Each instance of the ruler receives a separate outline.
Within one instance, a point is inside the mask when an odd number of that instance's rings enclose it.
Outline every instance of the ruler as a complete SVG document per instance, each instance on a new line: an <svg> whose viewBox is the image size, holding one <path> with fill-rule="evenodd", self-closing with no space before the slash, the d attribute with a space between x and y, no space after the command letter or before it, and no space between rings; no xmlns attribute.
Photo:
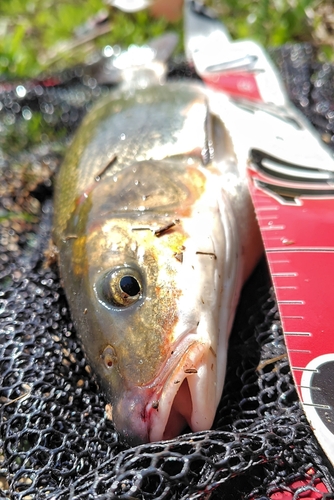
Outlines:
<svg viewBox="0 0 334 500"><path fill-rule="evenodd" d="M269 181L256 166L252 161L249 171L251 193L261 231L281 318L291 368L298 393L308 419L320 444L334 465L334 344L333 301L332 294L334 279L334 193L324 189L322 194L320 189L305 187L305 192L301 190L288 200L272 194Z"/></svg>
<svg viewBox="0 0 334 500"><path fill-rule="evenodd" d="M226 115L226 124L242 161L246 162L250 190L261 232L279 308L290 364L298 394L309 422L323 450L334 466L334 299L332 291L334 287L334 162L332 153L322 142L317 133L290 102L274 66L262 48L254 42L244 41L233 42L223 24L194 2L187 1L185 9L185 48L189 60L208 87L228 97L230 110Z"/></svg>

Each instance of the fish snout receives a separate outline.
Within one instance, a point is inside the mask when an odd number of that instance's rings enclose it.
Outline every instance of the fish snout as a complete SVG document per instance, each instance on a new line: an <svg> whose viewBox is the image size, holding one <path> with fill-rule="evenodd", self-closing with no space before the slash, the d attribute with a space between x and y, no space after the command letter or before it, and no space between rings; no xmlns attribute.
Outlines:
<svg viewBox="0 0 334 500"><path fill-rule="evenodd" d="M161 399L162 393L158 390L137 387L123 395L121 400L112 405L112 417L116 430L127 443L133 446L148 442L172 439L179 435L190 423L192 408L192 403L188 385L185 378L182 382L177 380L176 382L180 384L178 388L173 389L174 394L172 396L163 394L163 399ZM159 415L159 406L161 415Z"/></svg>
<svg viewBox="0 0 334 500"><path fill-rule="evenodd" d="M148 410L149 404L150 401L154 400L154 389L148 388L135 387L122 394L122 397L112 405L112 419L115 425L116 429L126 442L132 446L134 446L151 441L150 440L150 414Z"/></svg>

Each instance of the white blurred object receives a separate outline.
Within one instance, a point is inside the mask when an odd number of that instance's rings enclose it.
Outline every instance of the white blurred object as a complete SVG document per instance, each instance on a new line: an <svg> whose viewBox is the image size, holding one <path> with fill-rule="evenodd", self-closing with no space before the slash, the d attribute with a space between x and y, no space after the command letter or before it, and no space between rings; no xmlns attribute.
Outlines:
<svg viewBox="0 0 334 500"><path fill-rule="evenodd" d="M146 8L152 4L152 0L109 0L109 2L108 3L117 8L125 12L134 12L145 9Z"/></svg>
<svg viewBox="0 0 334 500"><path fill-rule="evenodd" d="M153 81L160 84L164 82L167 71L167 63L177 44L178 40L178 36L174 33L164 33L164 34L151 40L143 46L131 45L125 50L121 51L119 47L106 46L104 49L104 56L92 70L95 78L99 83L122 83L123 87L128 83L133 87L135 81L138 88L144 88Z"/></svg>

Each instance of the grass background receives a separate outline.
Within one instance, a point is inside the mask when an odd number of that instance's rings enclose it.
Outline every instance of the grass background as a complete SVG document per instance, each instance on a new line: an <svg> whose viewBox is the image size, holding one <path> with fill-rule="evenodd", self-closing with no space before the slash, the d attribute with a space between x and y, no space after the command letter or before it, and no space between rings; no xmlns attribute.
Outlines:
<svg viewBox="0 0 334 500"><path fill-rule="evenodd" d="M182 33L182 21L170 23L163 19L152 19L147 11L131 14L125 14L108 5L107 0L0 0L0 79L32 78L44 73L53 73L78 62L84 62L106 45L118 44L125 47L132 43L141 44L147 40L167 30L175 30ZM299 0L209 0L205 3L214 8L236 38L253 38L268 47L280 45L290 41L311 41L321 47L321 57L333 58L332 33L334 26L332 1Z"/></svg>

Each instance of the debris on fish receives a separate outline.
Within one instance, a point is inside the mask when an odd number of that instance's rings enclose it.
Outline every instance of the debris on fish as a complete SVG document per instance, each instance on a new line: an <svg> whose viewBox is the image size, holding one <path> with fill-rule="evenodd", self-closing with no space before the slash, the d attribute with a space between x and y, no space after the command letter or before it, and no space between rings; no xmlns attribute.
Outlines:
<svg viewBox="0 0 334 500"><path fill-rule="evenodd" d="M55 197L54 239L59 251L60 272L75 325L90 364L112 408L112 417L118 431L132 444L174 438L188 425L194 432L209 429L213 422L224 384L228 339L242 285L259 259L262 245L246 181L246 161L239 160L222 114L228 115L234 110L227 98L190 81L170 82L117 91L102 100L85 118L67 154L58 176Z"/></svg>

